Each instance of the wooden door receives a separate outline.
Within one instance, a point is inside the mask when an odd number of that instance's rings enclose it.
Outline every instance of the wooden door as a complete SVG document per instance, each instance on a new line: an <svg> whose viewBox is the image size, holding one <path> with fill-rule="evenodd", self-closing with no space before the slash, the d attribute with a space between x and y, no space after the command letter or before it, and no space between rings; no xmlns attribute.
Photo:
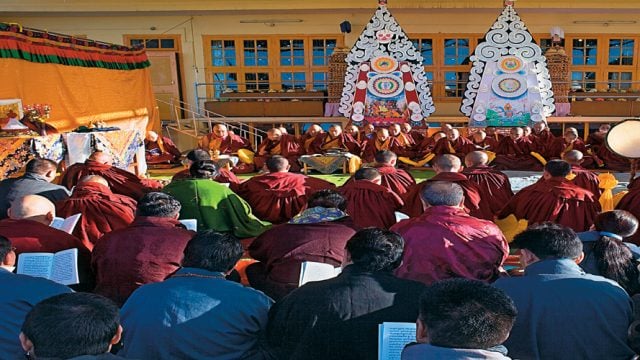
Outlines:
<svg viewBox="0 0 640 360"><path fill-rule="evenodd" d="M172 120L174 116L170 103L180 104L177 102L181 100L180 93L180 84L178 74L178 67L176 59L177 53L169 51L146 51L151 65L151 79L158 107L161 120Z"/></svg>

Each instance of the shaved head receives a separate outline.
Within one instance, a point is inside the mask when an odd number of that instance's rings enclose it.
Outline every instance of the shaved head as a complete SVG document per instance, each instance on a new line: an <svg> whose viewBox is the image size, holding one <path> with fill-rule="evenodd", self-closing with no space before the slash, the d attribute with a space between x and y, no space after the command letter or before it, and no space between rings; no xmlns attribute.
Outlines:
<svg viewBox="0 0 640 360"><path fill-rule="evenodd" d="M486 165L488 162L488 156L485 152L481 151L475 151L468 153L465 157L465 164L467 167L478 166Z"/></svg>
<svg viewBox="0 0 640 360"><path fill-rule="evenodd" d="M151 141L149 142L154 142L158 140L158 135L156 132L152 131L148 131L146 135L146 140Z"/></svg>
<svg viewBox="0 0 640 360"><path fill-rule="evenodd" d="M314 136L323 132L323 129L317 124L313 124L307 129L306 133L311 136Z"/></svg>
<svg viewBox="0 0 640 360"><path fill-rule="evenodd" d="M102 164L106 164L111 165L113 164L113 160L111 156L101 151L96 151L89 156L89 160L92 160Z"/></svg>
<svg viewBox="0 0 640 360"><path fill-rule="evenodd" d="M27 195L13 201L8 212L11 219L19 220L26 219L37 221L47 225L49 225L55 216L55 206L51 201L44 197L39 195Z"/></svg>
<svg viewBox="0 0 640 360"><path fill-rule="evenodd" d="M393 152L389 150L381 150L383 151L379 151L374 155L375 161L376 163L383 164L395 165L395 163L397 159L397 155Z"/></svg>
<svg viewBox="0 0 640 360"><path fill-rule="evenodd" d="M462 166L461 161L457 156L449 154L445 154L437 157L434 161L433 166L436 173L447 172L459 172Z"/></svg>
<svg viewBox="0 0 640 360"><path fill-rule="evenodd" d="M56 173L58 164L55 161L47 159L41 158L36 158L29 161L26 166L25 171L27 173L32 173L42 175L44 175L50 172Z"/></svg>
<svg viewBox="0 0 640 360"><path fill-rule="evenodd" d="M570 164L574 164L577 165L581 163L583 159L583 153L580 151L576 150L572 150L563 154L562 158L567 162Z"/></svg>
<svg viewBox="0 0 640 360"><path fill-rule="evenodd" d="M429 182L423 189L421 193L421 197L424 203L433 206L458 206L463 202L464 194L462 187L456 183L441 181L436 181L434 182Z"/></svg>
<svg viewBox="0 0 640 360"><path fill-rule="evenodd" d="M281 139L282 133L280 129L278 128L272 128L267 131L267 136L269 140L276 141Z"/></svg>
<svg viewBox="0 0 640 360"><path fill-rule="evenodd" d="M104 177L97 175L89 175L82 177L78 182L78 184L89 183L98 183L103 185L109 187L109 183L108 182Z"/></svg>
<svg viewBox="0 0 640 360"><path fill-rule="evenodd" d="M222 124L216 124L213 128L213 134L217 137L222 138L226 138L226 137L228 134L228 130L226 126Z"/></svg>
<svg viewBox="0 0 640 360"><path fill-rule="evenodd" d="M355 180L367 180L372 182L376 182L376 180L380 180L381 176L378 170L374 168L362 168L357 171L354 175Z"/></svg>
<svg viewBox="0 0 640 360"><path fill-rule="evenodd" d="M289 161L285 157L277 155L276 155L267 159L265 164L270 173L280 172L287 172L289 169Z"/></svg>

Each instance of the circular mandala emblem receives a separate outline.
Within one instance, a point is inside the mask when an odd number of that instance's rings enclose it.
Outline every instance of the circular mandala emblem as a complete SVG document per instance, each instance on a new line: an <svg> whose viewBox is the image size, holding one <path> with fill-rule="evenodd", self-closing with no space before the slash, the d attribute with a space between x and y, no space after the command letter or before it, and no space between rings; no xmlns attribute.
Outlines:
<svg viewBox="0 0 640 360"><path fill-rule="evenodd" d="M520 71L524 68L525 62L520 58L516 56L505 56L498 61L498 67L502 72L507 73L515 73Z"/></svg>
<svg viewBox="0 0 640 360"><path fill-rule="evenodd" d="M400 94L403 90L403 85L402 80L398 77L393 75L387 74L381 74L373 77L369 79L368 86L368 90L375 96L384 98L388 98L396 96Z"/></svg>
<svg viewBox="0 0 640 360"><path fill-rule="evenodd" d="M527 88L521 79L509 74L503 74L493 79L492 85L492 89L494 93L501 97L508 98L516 98L520 96L526 92Z"/></svg>
<svg viewBox="0 0 640 360"><path fill-rule="evenodd" d="M397 69L398 65L397 61L391 57L387 56L380 56L372 59L371 64L372 70L379 73L389 73Z"/></svg>

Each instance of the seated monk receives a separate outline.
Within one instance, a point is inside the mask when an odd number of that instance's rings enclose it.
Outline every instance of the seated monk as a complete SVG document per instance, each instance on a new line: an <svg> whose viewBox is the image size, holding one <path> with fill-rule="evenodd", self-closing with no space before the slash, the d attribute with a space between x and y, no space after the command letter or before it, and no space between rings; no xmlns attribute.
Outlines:
<svg viewBox="0 0 640 360"><path fill-rule="evenodd" d="M374 168L362 168L355 173L353 181L349 181L342 186L339 190L346 200L347 204L347 212L353 219L356 226L361 228L370 227L384 228L387 229L396 223L395 212L401 208L404 203L398 195L381 185L381 177L379 172Z"/></svg>
<svg viewBox="0 0 640 360"><path fill-rule="evenodd" d="M621 199L616 206L616 210L625 210L629 212L638 219L640 219L640 176L631 181L627 187L629 191ZM640 231L636 231L634 234L624 239L625 242L629 242L640 246ZM601 148L605 148L604 146Z"/></svg>
<svg viewBox="0 0 640 360"><path fill-rule="evenodd" d="M397 153L402 151L398 142L396 139L390 136L388 129L382 128L378 128L375 133L375 137L367 140L364 146L362 158L363 157L363 162L370 163L375 161L375 154L379 151L387 150Z"/></svg>
<svg viewBox="0 0 640 360"><path fill-rule="evenodd" d="M374 167L377 169L381 176L381 185L385 187L399 195L402 195L407 192L410 187L417 183L411 174L402 169L396 168L397 155L391 151L387 150L376 152Z"/></svg>
<svg viewBox="0 0 640 360"><path fill-rule="evenodd" d="M211 133L201 138L198 144L199 148L209 152L213 157L222 155L229 156L232 163L232 170L237 173L250 173L255 171L252 158L254 155L250 142L246 139L239 136L228 130L226 126L222 124L216 124ZM221 163L218 167L223 167Z"/></svg>
<svg viewBox="0 0 640 360"><path fill-rule="evenodd" d="M402 133L409 137L410 137L414 144L418 144L424 140L426 136L425 135L428 130L428 124L424 132L419 131L412 128L410 124L406 122L401 125L401 129Z"/></svg>
<svg viewBox="0 0 640 360"><path fill-rule="evenodd" d="M132 198L138 200L148 192L162 188L162 184L157 181L149 179L141 179L134 174L116 167L112 165L113 161L110 155L100 151L96 151L83 163L76 163L67 168L61 179L60 184L70 189L77 184L80 179L88 175L98 175L102 177L107 181L110 188L114 193L124 195Z"/></svg>
<svg viewBox="0 0 640 360"><path fill-rule="evenodd" d="M262 170L268 158L274 155L280 155L288 159L292 171L299 172L301 167L298 163L298 158L301 154L302 151L299 144L292 135L283 134L281 130L276 128L272 128L267 133L267 138L262 141L258 146L257 152L254 158L255 169Z"/></svg>
<svg viewBox="0 0 640 360"><path fill-rule="evenodd" d="M0 221L0 235L10 240L15 249L16 256L22 253L53 253L74 248L78 248L78 260L80 283L76 290L91 291L94 282L90 267L91 253L92 244L81 241L78 237L50 226L56 214L55 205L45 197L38 195L27 195L13 200L9 209L9 218Z"/></svg>
<svg viewBox="0 0 640 360"><path fill-rule="evenodd" d="M398 141L400 148L405 149L410 151L417 144L411 136L404 133L400 124L396 123L389 126L388 128L390 136L395 137Z"/></svg>
<svg viewBox="0 0 640 360"><path fill-rule="evenodd" d="M135 200L129 197L113 193L110 189L107 180L100 176L94 175L89 175L82 178L78 183L69 199L58 201L56 207L58 215L64 218L80 213L81 217L72 234L79 238L91 249L97 240L105 234L115 230L127 227L134 219L137 204Z"/></svg>
<svg viewBox="0 0 640 360"><path fill-rule="evenodd" d="M275 300L279 300L290 292L298 287L301 264L306 261L311 261L325 263L337 267L344 263L345 247L348 240L355 234L357 229L352 220L346 212L346 202L342 195L333 190L326 189L315 193L309 198L307 208L303 212L284 224L275 226L258 237L252 242L248 249L250 256L260 262L249 265L246 270L247 277L251 286L264 292Z"/></svg>
<svg viewBox="0 0 640 360"><path fill-rule="evenodd" d="M309 155L313 154L311 149L311 145L319 135L324 133L324 131L319 124L312 124L305 132L300 139L300 145L303 150L304 154L308 154Z"/></svg>
<svg viewBox="0 0 640 360"><path fill-rule="evenodd" d="M471 138L471 143L464 145L463 150L464 154L468 154L474 151L483 151L487 153L490 157L489 163L495 158L496 145L493 141L488 141L485 132L481 130L474 132Z"/></svg>
<svg viewBox="0 0 640 360"><path fill-rule="evenodd" d="M276 224L288 221L304 209L306 205L308 196L321 189L334 189L335 185L327 181L299 174L289 173L290 166L287 159L281 156L275 155L266 160L266 166L269 172L261 175L255 176L239 185L234 190L237 194L248 202L257 217Z"/></svg>
<svg viewBox="0 0 640 360"><path fill-rule="evenodd" d="M571 173L568 178L572 183L593 193L597 199L599 199L603 191L599 186L600 181L597 174L590 170L588 170L581 166L583 159L583 154L577 150L571 150L563 154L563 160L571 165Z"/></svg>
<svg viewBox="0 0 640 360"><path fill-rule="evenodd" d="M360 144L353 138L349 135L343 132L341 126L337 125L332 125L326 133L318 135L310 147L311 152L314 154L325 154L332 151L348 152L354 156L349 156L349 172L354 173L360 168L362 161L359 156L361 152Z"/></svg>
<svg viewBox="0 0 640 360"><path fill-rule="evenodd" d="M614 153L606 146L600 146L600 147L597 153L598 158L602 160L606 169L613 171L623 172L627 172L631 170L631 163L629 158L626 158Z"/></svg>
<svg viewBox="0 0 640 360"><path fill-rule="evenodd" d="M543 179L531 185L524 188L514 195L497 216L500 220L512 214L518 219L526 219L530 225L549 221L572 228L576 232L587 231L594 224L595 218L601 208L597 198L590 192L570 182L566 177L571 171L571 165L563 160L551 160L544 166Z"/></svg>
<svg viewBox="0 0 640 360"><path fill-rule="evenodd" d="M510 136L502 139L499 144L496 150L496 157L491 164L498 170L518 170L537 171L542 169L542 159L537 158L532 155L536 149L535 145L529 138L525 137L523 128L515 127L510 129Z"/></svg>
<svg viewBox="0 0 640 360"><path fill-rule="evenodd" d="M362 147L362 142L360 141L361 135L359 129L356 125L347 125L344 130L345 133L349 135L357 142L360 147L361 149Z"/></svg>
<svg viewBox="0 0 640 360"><path fill-rule="evenodd" d="M610 130L610 124L603 124L599 126L597 131L588 135L586 142L586 145L590 147L593 152L597 153L600 148L605 145L605 140L609 130Z"/></svg>
<svg viewBox="0 0 640 360"><path fill-rule="evenodd" d="M446 138L446 133L442 131L438 131L430 137L425 137L421 142L416 144L414 148L415 154L415 158L410 160L415 161L415 165L403 158L399 160L410 165L422 167L436 156L433 152L436 143L441 139Z"/></svg>
<svg viewBox="0 0 640 360"><path fill-rule="evenodd" d="M498 132L496 127L492 126L488 126L484 130L486 134L487 141L493 145L495 147L499 144L501 140L507 136L504 135Z"/></svg>
<svg viewBox="0 0 640 360"><path fill-rule="evenodd" d="M579 138L577 128L570 127L565 130L563 137L557 138L551 143L548 154L550 159L561 159L564 154L565 153L572 150L577 150L581 152L585 155L583 161L582 166L586 168L601 167L599 163L600 162L599 158L594 157L590 149L587 148L583 141Z"/></svg>
<svg viewBox="0 0 640 360"><path fill-rule="evenodd" d="M545 158L549 158L549 152L551 144L555 139L555 136L551 132L544 121L541 121L534 123L532 132L529 136L529 138L534 144L537 150L536 151Z"/></svg>
<svg viewBox="0 0 640 360"><path fill-rule="evenodd" d="M171 181L175 181L175 180L191 178L190 167L194 162L206 160L211 160L210 153L204 150L200 149L196 149L189 151L186 156L187 163L185 169L178 172L172 177ZM218 174L214 179L216 181L222 183L228 183L234 185L240 184L240 181L236 175L226 167L220 167Z"/></svg>
<svg viewBox="0 0 640 360"><path fill-rule="evenodd" d="M217 174L217 168L214 162L210 160L196 162L190 166L191 178L179 180L168 184L162 191L171 195L181 203L180 219L197 219L198 230L215 230L221 232L230 232L238 238L248 238L257 236L269 228L271 224L260 220L252 213L251 208L247 202L226 186L212 180Z"/></svg>
<svg viewBox="0 0 640 360"><path fill-rule="evenodd" d="M363 147L369 138L370 139L375 138L376 134L376 130L373 124L364 124L366 125L362 126L362 130L360 133L360 137L359 141Z"/></svg>
<svg viewBox="0 0 640 360"><path fill-rule="evenodd" d="M486 153L482 151L472 151L465 156L465 164L466 166L462 172L468 179L478 187L483 202L486 202L494 215L497 215L504 206L511 198L514 195L507 175L488 166L488 157Z"/></svg>
<svg viewBox="0 0 640 360"><path fill-rule="evenodd" d="M437 141L432 152L436 155L451 154L459 157L460 158L464 158L465 154L464 151L466 145L471 143L470 139L460 136L459 129L451 129L446 132L447 137Z"/></svg>
<svg viewBox="0 0 640 360"><path fill-rule="evenodd" d="M412 217L416 217L422 214L424 210L420 195L425 186L430 182L441 181L454 182L461 186L464 192L464 206L468 210L470 215L482 219L493 220L493 215L486 201L481 201L481 196L480 191L476 185L470 181L464 174L460 173L462 166L460 159L456 155L446 154L435 158L433 162L433 168L436 173L435 176L410 188L402 197L406 205L400 211Z"/></svg>
<svg viewBox="0 0 640 360"><path fill-rule="evenodd" d="M146 135L144 143L145 149L145 159L148 165L163 164L180 164L181 153L170 139L166 137L159 137L157 133L153 131L148 131Z"/></svg>

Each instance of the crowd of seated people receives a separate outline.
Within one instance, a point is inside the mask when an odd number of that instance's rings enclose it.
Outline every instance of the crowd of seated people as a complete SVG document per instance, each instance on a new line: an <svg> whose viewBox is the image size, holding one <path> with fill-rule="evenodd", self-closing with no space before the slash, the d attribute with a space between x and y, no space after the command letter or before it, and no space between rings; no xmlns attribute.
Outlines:
<svg viewBox="0 0 640 360"><path fill-rule="evenodd" d="M201 142L203 149L190 152L190 168L165 185L114 168L107 154L96 152L85 162L68 168L60 185L55 184L56 163L43 159L31 159L22 178L0 181L4 212L0 212L0 309L5 315L5 326L0 327L0 353L4 359L28 355L33 359L121 359L377 359L379 325L386 322L416 323L415 339L403 349L401 359L631 359L640 348L632 325L637 311L632 297L640 292L637 244L640 186L633 182L616 210L602 211L597 186L583 159L591 154L579 150L571 131L558 141L547 136L545 127L535 126L527 136L520 128L501 138L492 128L466 139L455 129L444 129L445 136L432 143L434 177L419 183L398 166L400 153L414 160L422 156L404 152L396 144L415 146L430 139L406 127L341 131L335 126L327 134L316 128L301 141L276 128L252 156L261 160L266 172L244 181L224 181L246 163L247 147L226 148L221 144L238 142L225 127ZM349 151L374 146L373 160L340 185L293 172L294 149L339 147ZM20 253L54 252L77 247L80 283L69 287L44 279L15 273ZM489 159L504 164L529 156L541 166L543 178L513 194L508 178ZM299 285L301 269L304 262L323 263L343 270L333 278ZM496 221L511 215L530 224L510 243ZM49 226L56 215L65 217L82 214L76 228L68 233ZM555 143L565 146L556 157L537 145ZM521 150L524 143L535 153L500 153L500 148ZM221 163L217 152L228 148L231 164ZM510 255L520 259L519 269L509 269L506 262ZM196 220L196 231L188 230L180 220ZM397 221L396 211L404 212L408 219Z"/></svg>

